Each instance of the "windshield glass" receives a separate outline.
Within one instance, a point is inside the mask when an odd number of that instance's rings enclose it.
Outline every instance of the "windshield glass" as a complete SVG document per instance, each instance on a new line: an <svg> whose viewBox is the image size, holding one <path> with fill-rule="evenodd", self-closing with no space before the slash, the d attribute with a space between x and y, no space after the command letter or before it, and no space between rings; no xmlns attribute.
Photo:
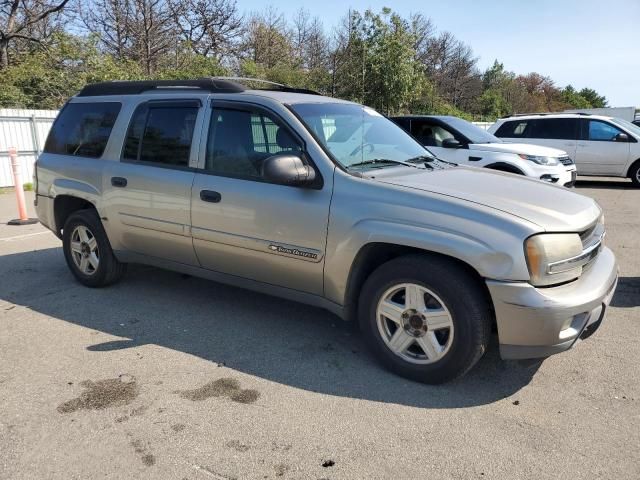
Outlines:
<svg viewBox="0 0 640 480"><path fill-rule="evenodd" d="M384 163L384 160L404 162L422 157L433 157L430 153L399 127L373 109L353 104L325 103L315 103L313 104L294 104L290 107L300 116L305 124L343 167L348 168L357 164L364 168L390 166L394 163Z"/></svg>
<svg viewBox="0 0 640 480"><path fill-rule="evenodd" d="M471 143L475 144L490 143L503 143L502 140L468 121L455 117L446 117L442 119L452 127L458 131L464 136L469 139Z"/></svg>
<svg viewBox="0 0 640 480"><path fill-rule="evenodd" d="M626 120L617 118L611 118L611 122L623 128L631 133L638 138L640 138L640 127Z"/></svg>

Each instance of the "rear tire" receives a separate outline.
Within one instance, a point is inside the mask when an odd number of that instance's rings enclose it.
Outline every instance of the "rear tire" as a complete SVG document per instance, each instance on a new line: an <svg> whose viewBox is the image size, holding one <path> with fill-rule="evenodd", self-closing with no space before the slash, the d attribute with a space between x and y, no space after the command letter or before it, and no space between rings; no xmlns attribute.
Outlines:
<svg viewBox="0 0 640 480"><path fill-rule="evenodd" d="M433 255L408 255L387 262L373 272L363 286L359 300L359 318L360 326L369 347L380 362L387 368L397 374L416 381L432 384L443 383L462 376L472 368L486 351L490 336L492 318L486 293L476 279L463 267L451 260Z"/></svg>
<svg viewBox="0 0 640 480"><path fill-rule="evenodd" d="M68 218L63 229L63 250L68 267L79 282L88 287L104 287L115 283L121 279L126 270L126 264L119 262L114 255L100 219L95 210L87 209L74 212Z"/></svg>

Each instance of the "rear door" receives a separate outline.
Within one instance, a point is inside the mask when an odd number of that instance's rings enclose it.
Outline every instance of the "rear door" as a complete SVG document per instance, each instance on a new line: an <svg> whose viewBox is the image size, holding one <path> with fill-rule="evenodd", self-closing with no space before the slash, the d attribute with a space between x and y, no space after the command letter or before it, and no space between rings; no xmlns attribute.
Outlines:
<svg viewBox="0 0 640 480"><path fill-rule="evenodd" d="M187 100L165 100L144 102L136 107L128 127L119 162L110 162L105 176L104 195L110 234L117 236L114 243L129 251L191 265L197 265L190 234L190 211L191 189L195 175L193 169L197 164L197 152L199 125L202 121L201 104L199 99Z"/></svg>
<svg viewBox="0 0 640 480"><path fill-rule="evenodd" d="M616 136L624 132L614 125L606 121L593 119L581 119L581 138L578 143L576 155L576 161L578 172L582 174L595 175L625 175L625 168L628 163L630 152L630 141L619 141Z"/></svg>
<svg viewBox="0 0 640 480"><path fill-rule="evenodd" d="M269 156L283 152L299 156L306 162L311 163L303 142L276 114L259 106L237 102L215 102L207 115L209 123L201 151L201 173L196 174L192 192L192 230L194 247L202 267L222 273L315 294L323 294L323 270L329 211L333 178L325 178L312 187L287 186L269 183L261 175L262 162Z"/></svg>
<svg viewBox="0 0 640 480"><path fill-rule="evenodd" d="M537 118L528 120L528 125L523 133L526 139L522 142L536 144L558 149L566 152L570 158L575 159L576 150L579 131L579 123L577 118Z"/></svg>
<svg viewBox="0 0 640 480"><path fill-rule="evenodd" d="M534 118L532 119L517 119L505 121L496 131L495 135L507 142L514 143L527 143L555 148L564 151L573 159L575 158L579 128L578 119L572 118Z"/></svg>

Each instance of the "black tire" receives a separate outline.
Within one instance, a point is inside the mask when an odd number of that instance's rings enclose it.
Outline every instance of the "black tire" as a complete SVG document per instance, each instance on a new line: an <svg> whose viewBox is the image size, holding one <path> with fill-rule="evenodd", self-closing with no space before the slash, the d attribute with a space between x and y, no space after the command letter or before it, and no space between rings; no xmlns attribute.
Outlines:
<svg viewBox="0 0 640 480"><path fill-rule="evenodd" d="M114 255L100 219L95 210L86 209L74 212L68 218L63 229L63 249L67 265L77 280L85 286L94 288L107 286L115 283L121 279L126 270L126 264L119 262ZM89 230L96 240L99 253L99 260L98 267L90 274L85 274L74 261L71 246L71 238L73 233L78 226L82 226Z"/></svg>
<svg viewBox="0 0 640 480"><path fill-rule="evenodd" d="M451 260L435 255L408 255L387 262L374 271L366 281L360 294L358 315L361 329L368 345L378 359L385 367L399 375L423 383L436 384L450 381L463 375L473 367L486 351L489 342L492 322L492 316L488 299L482 285L463 267ZM394 353L385 343L378 328L377 311L378 303L385 291L401 283L412 283L425 287L437 295L449 311L454 328L454 334L448 351L435 363L420 365L409 362Z"/></svg>
<svg viewBox="0 0 640 480"><path fill-rule="evenodd" d="M636 161L631 167L629 170L629 177L635 187L640 187L640 161Z"/></svg>

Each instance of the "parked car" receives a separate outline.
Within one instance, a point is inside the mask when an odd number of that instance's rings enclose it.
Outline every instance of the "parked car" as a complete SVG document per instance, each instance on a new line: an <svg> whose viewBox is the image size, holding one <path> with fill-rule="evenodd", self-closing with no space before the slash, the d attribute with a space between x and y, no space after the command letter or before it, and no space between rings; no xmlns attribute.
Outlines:
<svg viewBox="0 0 640 480"><path fill-rule="evenodd" d="M202 277L326 308L345 319L358 321L368 345L384 365L402 376L434 384L462 376L487 350L492 326L496 323L502 358L542 357L566 350L599 328L617 282L617 265L612 251L603 244L604 222L601 210L593 199L539 181L488 170L467 168L440 161L391 121L368 107L283 86L256 91L224 78L186 81L111 82L88 85L65 105L55 122L36 165L36 206L39 220L62 240L65 259L76 280L89 287L103 287L121 279L128 263L142 263Z"/></svg>
<svg viewBox="0 0 640 480"><path fill-rule="evenodd" d="M574 185L576 178L576 168L570 157L562 150L522 143L514 144L504 142L493 135L467 121L457 117L449 116L411 115L390 118L406 131L410 133L423 145L438 158L464 165L481 167L518 174L569 187Z"/></svg>
<svg viewBox="0 0 640 480"><path fill-rule="evenodd" d="M490 132L508 142L526 142L565 150L574 160L579 175L588 175L622 177L630 178L635 186L640 186L640 127L622 119L612 117L584 114L565 114L549 114L519 115L501 119L489 128Z"/></svg>

